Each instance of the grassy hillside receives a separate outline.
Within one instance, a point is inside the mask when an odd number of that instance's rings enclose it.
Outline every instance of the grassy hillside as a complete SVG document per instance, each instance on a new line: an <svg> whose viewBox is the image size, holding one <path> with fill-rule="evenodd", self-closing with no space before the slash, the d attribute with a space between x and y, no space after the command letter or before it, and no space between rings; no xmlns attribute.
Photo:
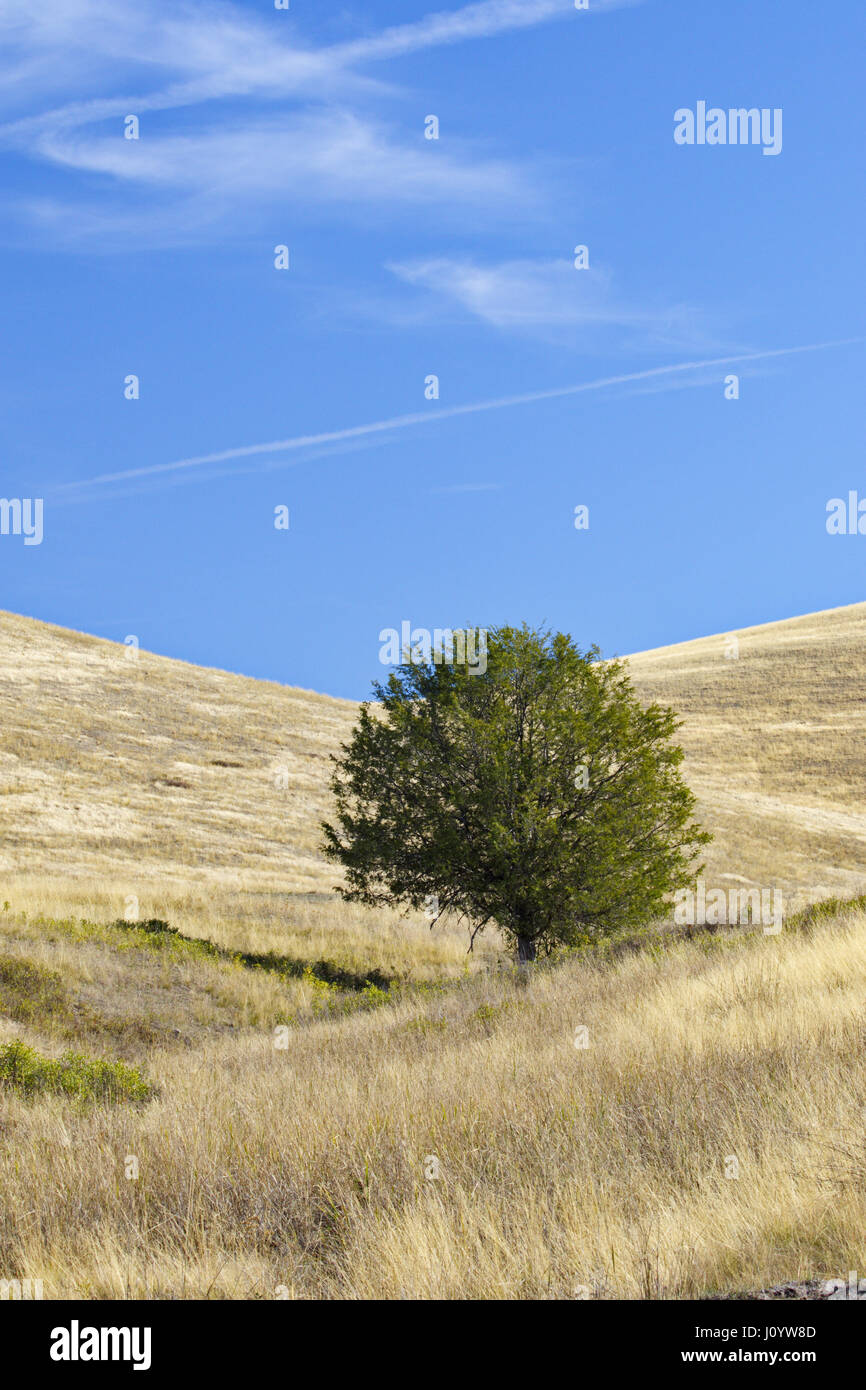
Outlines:
<svg viewBox="0 0 866 1390"><path fill-rule="evenodd" d="M330 893L335 874L319 855L318 824L328 805L328 756L349 733L357 707L348 702L142 653L132 662L123 646L0 612L0 872L16 904L63 912L73 904L98 916L122 915L127 896L138 896L142 916L167 916L191 928L241 918L271 930L298 921L318 951L336 926ZM861 697L866 641L866 603L740 631L737 659L730 659L731 635L711 637L633 656L628 660L640 695L673 705L682 715L687 778L699 797L702 820L717 836L708 856L708 878L719 885L754 882L811 898L832 891L854 894L866 886L866 708ZM352 936L365 917L339 910L341 929Z"/></svg>
<svg viewBox="0 0 866 1390"><path fill-rule="evenodd" d="M427 922L344 907L331 891L336 872L319 855L319 824L328 806L329 757L351 730L357 707L347 702L143 653L131 661L123 646L0 612L0 899L18 910L110 920L137 909L141 918L164 918L191 934L208 935L227 948L262 952L275 949L301 959L337 958L347 969L440 974L465 969L466 941L453 930L430 934Z"/></svg>
<svg viewBox="0 0 866 1390"><path fill-rule="evenodd" d="M303 1002L279 978L162 943L123 938L132 929L0 920L5 960L28 972L16 994L13 970L1 982L0 1043L17 1036L49 1055L101 1048L124 1053L151 1099L28 1092L15 1078L15 1056L1 1050L0 1251L7 1276L43 1278L46 1296L491 1298L682 1297L760 1289L783 1281L846 1277L862 1251L866 1230L862 1116L866 1107L866 914L858 907L805 931L792 927L777 937L741 931L676 942L605 961L577 957L523 980L509 968L347 1011L301 1016L282 1035L271 1025Z"/></svg>
<svg viewBox="0 0 866 1390"><path fill-rule="evenodd" d="M699 798L701 820L717 837L707 856L708 879L722 887L740 880L779 887L792 896L816 898L832 892L859 893L866 884L866 705L862 696L866 662L866 602L643 653L628 660L640 696L672 705L684 719L680 740L686 752L686 777Z"/></svg>
<svg viewBox="0 0 866 1390"><path fill-rule="evenodd" d="M862 1117L866 1110L866 898L813 917L790 917L778 937L745 927L684 938L658 931L638 949L571 953L552 965L516 973L489 935L468 961L462 932L341 905L318 849L318 822L327 809L327 757L352 726L353 704L160 658L0 613L0 1270L5 1278L43 1279L46 1297L682 1297L760 1289L782 1281L844 1277L857 1266L866 1233ZM727 659L722 637L631 657L638 691L681 710L689 779L712 831L707 883L783 886L791 900L866 889L858 671L863 669L866 604L739 633L739 656Z"/></svg>

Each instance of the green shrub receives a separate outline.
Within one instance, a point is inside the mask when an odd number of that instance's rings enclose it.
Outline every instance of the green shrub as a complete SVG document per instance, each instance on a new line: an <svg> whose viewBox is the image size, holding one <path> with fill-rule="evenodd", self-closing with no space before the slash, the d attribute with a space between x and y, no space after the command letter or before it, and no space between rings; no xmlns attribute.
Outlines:
<svg viewBox="0 0 866 1390"><path fill-rule="evenodd" d="M145 1101L153 1095L153 1088L141 1075L137 1067L67 1052L57 1059L47 1058L19 1039L0 1047L0 1085L25 1096L47 1093L64 1095L87 1101Z"/></svg>
<svg viewBox="0 0 866 1390"><path fill-rule="evenodd" d="M786 926L792 930L808 931L813 927L850 912L866 912L866 894L848 899L830 898L818 901L797 912L787 919Z"/></svg>
<svg viewBox="0 0 866 1390"><path fill-rule="evenodd" d="M0 960L0 1008L13 1019L25 1021L48 1016L66 1015L68 1011L66 993L61 976L38 963L21 957L5 957Z"/></svg>

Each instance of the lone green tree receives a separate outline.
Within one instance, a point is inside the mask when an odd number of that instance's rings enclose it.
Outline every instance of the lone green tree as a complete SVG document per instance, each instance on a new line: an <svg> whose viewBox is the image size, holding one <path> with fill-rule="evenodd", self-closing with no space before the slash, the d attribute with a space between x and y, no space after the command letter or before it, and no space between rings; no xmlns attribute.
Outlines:
<svg viewBox="0 0 866 1390"><path fill-rule="evenodd" d="M323 823L326 855L345 869L342 897L368 904L436 905L435 917L452 910L469 920L474 938L488 923L498 923L524 963L555 947L646 922L659 914L669 893L695 872L694 861L710 838L693 820L694 798L680 777L681 750L671 740L679 725L673 711L655 704L641 706L622 662L601 662L597 647L582 653L569 636L531 629L501 627L488 633L486 669L457 662L436 650L415 662L409 652L384 684L373 683L377 706L363 705L357 725L335 762L331 786L336 798L335 824Z"/></svg>

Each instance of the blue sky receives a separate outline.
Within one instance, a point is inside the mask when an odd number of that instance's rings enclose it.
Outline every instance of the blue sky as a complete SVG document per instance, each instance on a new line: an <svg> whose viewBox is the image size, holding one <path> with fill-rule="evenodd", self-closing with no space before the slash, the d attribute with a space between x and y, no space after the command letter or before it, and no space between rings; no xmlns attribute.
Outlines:
<svg viewBox="0 0 866 1390"><path fill-rule="evenodd" d="M359 699L380 675L380 629L542 621L614 655L861 600L866 537L827 535L826 501L865 488L862 405L865 367L862 57L866 23L862 0L601 2L576 12L572 0L368 0L364 5L313 0L180 3L172 0L0 0L0 271L3 303L0 497L45 499L43 543L0 535L0 607L192 661ZM783 148L772 158L756 145L677 146L674 113L698 105L783 111ZM739 400L724 398L729 372L740 375ZM289 246L290 269L275 269L275 246ZM277 506L290 508L290 530L274 529ZM589 268L574 269L574 246L588 246ZM589 529L574 529L575 506L589 507ZM138 116L139 140L124 139L126 116ZM439 140L424 139L427 116L439 117ZM123 396L128 375L140 378L140 399ZM425 379L437 375L440 399L425 399Z"/></svg>

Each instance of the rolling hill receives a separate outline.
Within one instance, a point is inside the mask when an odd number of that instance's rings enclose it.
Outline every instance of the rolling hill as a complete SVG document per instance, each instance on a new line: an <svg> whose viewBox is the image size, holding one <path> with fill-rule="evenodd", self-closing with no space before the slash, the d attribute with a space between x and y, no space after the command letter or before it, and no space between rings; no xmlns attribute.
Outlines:
<svg viewBox="0 0 866 1390"><path fill-rule="evenodd" d="M111 899L119 912L130 894L151 905L205 899L210 905L287 900L312 912L329 900L334 871L320 857L318 825L328 806L329 757L353 726L353 703L140 652L136 661L123 646L3 612L0 617L0 871L11 892L81 895ZM866 650L866 604L855 605L633 655L628 662L640 696L672 705L681 715L686 777L698 795L702 821L717 836L707 856L707 881L780 887L789 896L815 898L830 892L856 893L866 885L866 706L861 695Z"/></svg>
<svg viewBox="0 0 866 1390"><path fill-rule="evenodd" d="M584 950L522 972L503 959L495 936L482 938L470 967L463 933L340 904L317 848L317 821L327 806L327 756L352 725L353 704L182 664L3 613L0 635L0 1272L49 1298L405 1298L550 1299L745 1297L796 1285L823 1296L857 1266L866 1233L862 1124L866 1101L866 898L791 917L779 936L746 924L720 933L658 933L645 949ZM705 639L630 658L638 690L681 710L689 776L715 840L707 880L783 884L807 897L823 882L850 893L863 882L862 717L858 698L866 604L740 632L737 657L724 655L729 639Z"/></svg>
<svg viewBox="0 0 866 1390"><path fill-rule="evenodd" d="M792 900L862 892L866 881L866 706L862 696L866 666L866 602L641 653L628 660L640 696L674 706L684 720L679 739L686 753L685 774L699 801L699 817L716 838L707 855L707 878L724 887L726 881L779 886Z"/></svg>

